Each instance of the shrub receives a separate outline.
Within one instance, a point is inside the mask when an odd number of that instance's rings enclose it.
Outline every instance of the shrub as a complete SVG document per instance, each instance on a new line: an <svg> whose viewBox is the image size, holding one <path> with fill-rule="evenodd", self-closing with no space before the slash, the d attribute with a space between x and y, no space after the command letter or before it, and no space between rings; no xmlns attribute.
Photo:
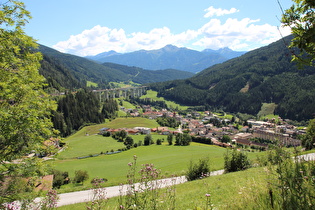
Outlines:
<svg viewBox="0 0 315 210"><path fill-rule="evenodd" d="M161 182L161 172L159 169L155 168L153 164L143 164L139 172L137 169L137 156L134 156L134 161L129 163L128 164L129 168L127 176L127 185L120 185L120 195L118 199L119 205L118 209L175 209L175 188L176 178L171 180L172 184L171 186L166 186L163 190L161 187L168 182ZM135 184L137 183L142 183L139 185Z"/></svg>
<svg viewBox="0 0 315 210"><path fill-rule="evenodd" d="M132 137L128 136L127 136L124 142L125 145L130 145L131 147L134 143L134 141Z"/></svg>
<svg viewBox="0 0 315 210"><path fill-rule="evenodd" d="M200 160L196 163L194 163L191 161L189 166L188 171L186 175L187 180L190 181L202 178L209 175L210 171L209 162L209 160L205 158L203 159L198 159Z"/></svg>
<svg viewBox="0 0 315 210"><path fill-rule="evenodd" d="M110 132L109 131L105 131L102 135L105 137L109 137L110 136Z"/></svg>
<svg viewBox="0 0 315 210"><path fill-rule="evenodd" d="M57 170L53 170L52 173L54 175L53 182L53 188L55 188L59 189L62 185L67 184L68 184L69 181L69 177L68 172L64 172Z"/></svg>
<svg viewBox="0 0 315 210"><path fill-rule="evenodd" d="M278 159L282 159L274 166L269 169L274 172L270 176L272 181L269 190L269 194L270 206L275 209L315 209L315 202L314 198L315 194L314 182L315 170L315 162L313 161L306 162L305 160L297 158L293 159L291 157L287 158L280 157L280 153Z"/></svg>
<svg viewBox="0 0 315 210"><path fill-rule="evenodd" d="M162 140L161 139L157 139L156 143L157 145L161 145L162 144Z"/></svg>
<svg viewBox="0 0 315 210"><path fill-rule="evenodd" d="M231 154L228 149L227 152L225 155L224 160L225 160L224 165L225 173L239 171L248 169L251 165L249 160L247 156L244 152L237 151L236 149L233 149Z"/></svg>
<svg viewBox="0 0 315 210"><path fill-rule="evenodd" d="M88 172L87 171L79 170L77 171L75 171L75 176L73 180L74 183L82 183L89 178Z"/></svg>
<svg viewBox="0 0 315 210"><path fill-rule="evenodd" d="M144 139L144 145L146 146L151 145L153 140L152 141L152 136L149 134L147 134Z"/></svg>
<svg viewBox="0 0 315 210"><path fill-rule="evenodd" d="M169 145L172 145L173 143L173 135L171 132L169 135L168 133L167 140Z"/></svg>

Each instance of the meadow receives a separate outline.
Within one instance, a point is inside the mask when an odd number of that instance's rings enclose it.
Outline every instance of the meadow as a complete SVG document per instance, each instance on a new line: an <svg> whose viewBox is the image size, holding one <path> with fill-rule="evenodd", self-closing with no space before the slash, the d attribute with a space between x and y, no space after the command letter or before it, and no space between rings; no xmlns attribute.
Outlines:
<svg viewBox="0 0 315 210"><path fill-rule="evenodd" d="M177 108L179 110L185 110L189 108L189 106L184 106L176 103L172 101L169 101L163 98L164 97L159 97L157 96L157 92L152 90L147 90L147 91L146 95L141 96L140 98L142 99L147 98L151 98L152 100L159 101L165 101L166 104L169 109L173 109Z"/></svg>
<svg viewBox="0 0 315 210"><path fill-rule="evenodd" d="M87 170L90 179L83 184L70 184L62 186L59 192L73 191L91 188L90 180L97 177L109 179L105 186L111 186L118 185L126 181L126 175L128 168L127 164L132 161L133 156L137 155L139 165L147 163L151 163L161 170L164 176L169 177L173 175L184 175L188 168L190 162L205 158L209 159L211 171L223 169L224 165L224 156L226 149L218 146L201 144L192 142L190 146L169 146L166 140L166 136L158 134L152 134L153 140L164 139L163 145L158 145L154 144L149 146L142 146L115 154L108 155L102 154L96 157L90 157L83 159L76 159L76 157L86 156L103 153L125 147L122 142L118 142L111 137L104 137L100 135L96 135L100 129L104 127L113 128L132 128L138 126L152 128L158 126L155 121L144 118L119 118L103 124L89 126L85 127L73 135L64 140L67 146L65 150L59 153L55 161L51 161L52 167L62 171L68 171L70 178L73 177L76 170ZM146 135L132 135L135 143L142 141ZM248 153L250 158L253 159L264 153Z"/></svg>
<svg viewBox="0 0 315 210"><path fill-rule="evenodd" d="M66 149L58 155L58 159L73 158L80 157L90 155L99 154L99 153L113 150L115 151L124 147L123 143L115 141L110 137L104 137L98 134L100 129L105 127L110 128L127 128L142 127L146 127L153 128L159 126L156 121L143 118L119 118L102 124L87 126L83 128L63 141L66 143Z"/></svg>

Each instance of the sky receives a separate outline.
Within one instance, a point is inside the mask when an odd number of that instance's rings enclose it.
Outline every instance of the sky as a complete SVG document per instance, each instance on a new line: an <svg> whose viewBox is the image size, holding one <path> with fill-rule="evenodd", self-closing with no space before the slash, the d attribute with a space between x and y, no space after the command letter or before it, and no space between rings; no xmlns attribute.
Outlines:
<svg viewBox="0 0 315 210"><path fill-rule="evenodd" d="M25 27L26 34L33 37L39 43L62 52L82 56L94 55L112 50L122 53L131 52L143 49L148 50L159 49L169 44L196 50L228 48L237 51L249 51L269 44L285 36L290 34L290 30L282 27L280 21L282 12L277 0L266 0L262 1L248 0L192 0L188 1L178 0L22 0L33 17ZM282 7L286 10L293 4L291 0L279 0Z"/></svg>

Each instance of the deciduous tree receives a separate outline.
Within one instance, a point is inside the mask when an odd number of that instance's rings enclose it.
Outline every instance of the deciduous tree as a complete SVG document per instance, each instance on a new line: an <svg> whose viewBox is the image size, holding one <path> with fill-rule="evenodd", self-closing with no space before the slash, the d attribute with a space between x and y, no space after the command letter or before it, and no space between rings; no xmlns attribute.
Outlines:
<svg viewBox="0 0 315 210"><path fill-rule="evenodd" d="M52 124L50 118L51 113L56 108L55 104L44 91L45 81L44 77L39 74L38 70L40 66L41 54L33 51L37 46L34 39L28 36L24 32L23 27L27 22L30 16L23 3L19 1L7 0L0 4L0 108L0 184L3 178L4 173L7 177L7 185L0 185L0 203L20 200L22 205L34 195L30 192L35 189L35 183L36 177L44 175L45 171L41 167L42 163L36 158L23 160L20 164L11 164L7 162L20 158L34 150L40 153L43 148L43 142L52 135ZM22 182L26 182L23 185L17 185Z"/></svg>
<svg viewBox="0 0 315 210"><path fill-rule="evenodd" d="M289 26L291 29L294 37L289 47L292 48L298 47L301 51L301 52L297 54L293 53L293 60L298 62L303 65L310 65L315 66L315 1L311 0L292 0L294 3L290 8L284 11L281 21L285 26Z"/></svg>
<svg viewBox="0 0 315 210"><path fill-rule="evenodd" d="M51 111L55 109L55 104L43 90L45 83L44 77L39 74L38 70L40 66L41 54L33 51L37 46L33 38L26 35L22 29L30 16L29 12L25 10L24 4L18 1L9 0L5 3L0 5L0 21L1 25L0 32L0 128L0 160L5 160L10 161L21 156L26 154L32 150L36 150L41 147L44 140L51 135L52 125L50 118Z"/></svg>

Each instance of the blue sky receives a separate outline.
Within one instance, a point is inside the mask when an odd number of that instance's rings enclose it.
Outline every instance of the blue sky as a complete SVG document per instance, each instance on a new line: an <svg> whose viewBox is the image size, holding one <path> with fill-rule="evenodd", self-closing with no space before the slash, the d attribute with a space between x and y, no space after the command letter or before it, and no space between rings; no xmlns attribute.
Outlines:
<svg viewBox="0 0 315 210"><path fill-rule="evenodd" d="M276 0L266 0L262 1L248 0L195 0L191 1L175 0L75 0L24 0L25 5L33 17L25 27L26 33L36 39L39 43L56 49L62 52L83 56L92 55L113 50L124 53L142 49L149 50L161 48L168 44L199 50L208 49L216 49L227 47L237 51L248 51L268 44L282 38L277 28L280 27L282 35L288 35L291 31L280 26L281 11ZM292 0L279 0L284 10L292 5Z"/></svg>

